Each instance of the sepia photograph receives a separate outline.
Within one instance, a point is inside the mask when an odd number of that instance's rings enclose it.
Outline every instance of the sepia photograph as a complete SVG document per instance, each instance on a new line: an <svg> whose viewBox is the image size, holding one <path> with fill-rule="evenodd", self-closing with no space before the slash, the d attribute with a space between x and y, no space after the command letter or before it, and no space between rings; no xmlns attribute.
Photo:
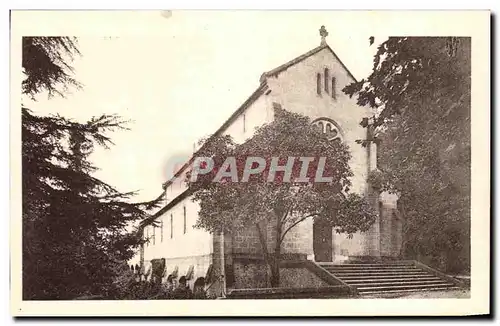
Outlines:
<svg viewBox="0 0 500 326"><path fill-rule="evenodd" d="M139 315L140 308L157 316L230 315L375 315L414 314L455 315L488 313L489 287L489 12L265 11L11 11L11 150L12 186L11 247L12 315ZM306 300L320 303L307 312L296 311Z"/></svg>

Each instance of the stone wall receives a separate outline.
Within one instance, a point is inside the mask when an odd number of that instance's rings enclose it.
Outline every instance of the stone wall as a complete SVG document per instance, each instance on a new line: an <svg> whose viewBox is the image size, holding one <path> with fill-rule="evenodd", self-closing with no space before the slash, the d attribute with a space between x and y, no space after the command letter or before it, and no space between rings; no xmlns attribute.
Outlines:
<svg viewBox="0 0 500 326"><path fill-rule="evenodd" d="M329 286L329 284L307 269L305 268L282 268L280 271L280 283L281 287L298 288L309 287L318 287Z"/></svg>
<svg viewBox="0 0 500 326"><path fill-rule="evenodd" d="M255 288L267 288L271 286L269 282L270 270L266 263L262 260L248 258L250 259L235 259L233 266L235 278L232 288L234 289ZM329 286L330 284L323 280L313 272L306 268L296 264L292 267L280 267L280 287L297 288L309 288Z"/></svg>
<svg viewBox="0 0 500 326"><path fill-rule="evenodd" d="M269 269L267 265L264 261L252 260L235 260L233 264L234 278L234 282L232 288L238 289L243 288L266 288L271 286L268 281Z"/></svg>
<svg viewBox="0 0 500 326"><path fill-rule="evenodd" d="M300 254L308 256L313 255L313 232L312 227L313 223L312 219L308 219L298 224L286 234L281 246L281 254ZM263 255L262 245L259 236L258 230L256 226L252 226L242 230L235 230L231 236L232 252L239 254L252 254ZM276 229L273 221L271 223L261 226L265 232L264 236L265 236L268 252L272 254L275 250L276 240Z"/></svg>
<svg viewBox="0 0 500 326"><path fill-rule="evenodd" d="M402 222L397 213L397 206L396 208L397 196L386 193L382 193L380 196L379 206L380 214L380 246L381 256L388 257L397 257L400 255L402 238Z"/></svg>
<svg viewBox="0 0 500 326"><path fill-rule="evenodd" d="M256 226L252 226L242 230L235 230L232 234L232 249L234 253L258 254L262 254L262 247L260 242L259 237L258 231Z"/></svg>
<svg viewBox="0 0 500 326"><path fill-rule="evenodd" d="M310 218L298 224L286 234L282 246L282 251L285 253L304 254L311 258L313 254L313 220L314 219Z"/></svg>

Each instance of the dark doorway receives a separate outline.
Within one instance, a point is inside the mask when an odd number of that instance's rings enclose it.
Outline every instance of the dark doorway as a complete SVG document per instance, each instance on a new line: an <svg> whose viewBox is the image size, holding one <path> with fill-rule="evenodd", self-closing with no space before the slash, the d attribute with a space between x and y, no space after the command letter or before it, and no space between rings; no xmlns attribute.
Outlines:
<svg viewBox="0 0 500 326"><path fill-rule="evenodd" d="M314 221L313 228L313 249L315 257L315 261L320 262L331 262L332 260L333 249L332 246L332 227L325 222L320 220Z"/></svg>

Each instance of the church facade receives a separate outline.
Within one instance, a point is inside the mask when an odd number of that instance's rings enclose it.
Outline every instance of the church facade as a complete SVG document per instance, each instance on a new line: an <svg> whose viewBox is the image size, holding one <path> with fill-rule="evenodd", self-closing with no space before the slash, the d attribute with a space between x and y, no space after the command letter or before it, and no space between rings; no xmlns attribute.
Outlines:
<svg viewBox="0 0 500 326"><path fill-rule="evenodd" d="M377 168L377 144L371 143L365 148L355 141L367 138L367 129L360 125L360 121L373 115L371 109L357 105L355 100L344 94L341 89L356 80L326 42L326 30L322 27L320 45L304 54L260 76L260 84L254 92L215 133L231 135L235 141L242 142L251 137L254 128L273 119L274 109L278 107L310 117L313 125L320 128L333 139L339 138L349 146L352 156L350 164L353 174L351 191L368 196L380 215L369 231L351 236L336 233L334 229L315 224L311 218L295 226L287 235L283 243L282 252L291 260L308 260L314 262L339 262L352 259L374 259L382 257L399 257L402 239L402 223L396 210L396 198L388 194L381 194L371 187L367 180L369 173ZM162 277L186 275L190 283L199 277L205 277L208 285L217 295L230 288L263 287L269 286L266 276L267 271L263 264L263 255L256 228L215 235L192 227L196 223L198 208L196 203L192 202L185 184L173 179L164 183L165 206L141 225L146 242L132 263L142 266L141 271L146 278L154 276L153 263L160 261L163 269ZM177 172L178 180L189 170L191 160ZM269 249L272 253L272 231L268 228Z"/></svg>

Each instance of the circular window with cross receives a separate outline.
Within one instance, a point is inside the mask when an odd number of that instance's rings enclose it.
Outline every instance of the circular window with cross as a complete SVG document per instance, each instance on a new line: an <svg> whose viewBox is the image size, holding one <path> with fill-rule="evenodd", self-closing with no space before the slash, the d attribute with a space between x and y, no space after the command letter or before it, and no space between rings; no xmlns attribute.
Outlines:
<svg viewBox="0 0 500 326"><path fill-rule="evenodd" d="M321 118L314 120L312 123L313 127L320 132L324 133L330 141L331 140L342 141L342 136L340 128L337 124L337 123L330 119L326 118Z"/></svg>

